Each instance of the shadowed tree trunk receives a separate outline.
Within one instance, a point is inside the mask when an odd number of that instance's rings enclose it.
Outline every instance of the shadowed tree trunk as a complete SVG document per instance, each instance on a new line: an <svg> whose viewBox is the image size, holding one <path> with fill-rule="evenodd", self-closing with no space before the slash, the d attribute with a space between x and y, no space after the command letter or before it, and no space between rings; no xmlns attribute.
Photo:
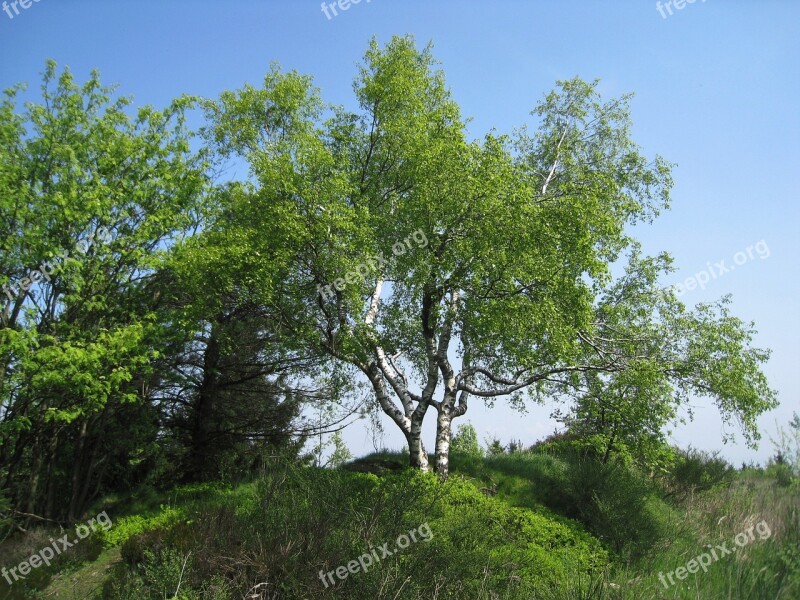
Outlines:
<svg viewBox="0 0 800 600"><path fill-rule="evenodd" d="M201 480L207 475L211 422L214 411L214 402L219 390L219 373L220 349L218 337L217 325L213 324L211 329L204 354L203 367L203 378L199 387L194 408L190 442L189 478L196 481Z"/></svg>

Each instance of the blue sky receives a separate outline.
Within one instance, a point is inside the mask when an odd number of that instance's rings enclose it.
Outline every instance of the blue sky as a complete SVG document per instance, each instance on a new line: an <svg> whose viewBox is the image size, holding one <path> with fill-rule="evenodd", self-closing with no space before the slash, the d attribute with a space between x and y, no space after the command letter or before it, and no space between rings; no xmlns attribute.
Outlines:
<svg viewBox="0 0 800 600"><path fill-rule="evenodd" d="M757 344L774 349L766 371L783 405L759 421L768 434L800 408L800 351L798 202L800 189L800 4L791 0L699 0L663 17L652 0L517 0L472 1L364 0L328 20L317 0L160 0L39 0L12 18L0 11L0 87L25 81L36 89L46 58L53 58L83 81L91 69L99 69L105 83L115 83L138 104L163 105L182 93L215 97L222 91L260 82L271 62L312 75L327 101L353 106L352 83L361 56L373 34L383 43L393 34L413 33L420 44L432 41L454 95L471 121L469 131L476 138L492 128L505 131L532 121L528 113L557 80L576 76L601 79L600 90L611 97L633 91L634 137L648 155L659 154L676 164L673 209L636 233L649 253L672 252L679 270L668 283L679 283L722 260L736 268L712 279L705 288L688 291L681 298L690 305L732 293L734 314L758 324ZM531 442L554 430L549 407L535 407L524 417L499 404L490 411L474 403L466 417L484 435ZM696 401L696 421L673 434L676 442L706 449L721 448L721 422L708 402ZM722 448L731 461L764 461L773 451L766 438L757 452L736 444ZM371 449L370 435L355 427L344 436L355 454ZM387 420L384 445L399 448L404 441ZM760 242L770 250L743 261L738 253ZM426 443L432 447L432 432L426 432Z"/></svg>

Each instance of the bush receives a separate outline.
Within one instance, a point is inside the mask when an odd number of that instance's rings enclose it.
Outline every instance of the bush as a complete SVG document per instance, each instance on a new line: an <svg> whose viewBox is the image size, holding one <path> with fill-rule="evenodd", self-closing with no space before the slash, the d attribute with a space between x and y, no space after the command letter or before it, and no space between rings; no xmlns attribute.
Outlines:
<svg viewBox="0 0 800 600"><path fill-rule="evenodd" d="M484 439L487 446L486 452L486 456L493 457L501 455L505 453L505 448L499 439L495 438Z"/></svg>
<svg viewBox="0 0 800 600"><path fill-rule="evenodd" d="M668 481L672 488L671 493L682 499L696 492L710 489L716 486L731 484L736 474L735 468L726 461L718 456L718 452L710 453L690 448L683 450L677 450L676 459L668 476Z"/></svg>
<svg viewBox="0 0 800 600"><path fill-rule="evenodd" d="M488 459L479 464L461 460L454 463L454 467L464 468L470 474L495 485L498 495L518 504L540 511L542 506L562 516L578 521L612 550L622 555L636 557L644 555L663 536L662 509L655 490L647 478L634 469L616 461L607 463L585 457L573 448L557 457L551 453L534 452L502 455Z"/></svg>
<svg viewBox="0 0 800 600"><path fill-rule="evenodd" d="M798 480L795 478L791 465L784 463L773 463L768 465L765 471L766 475L775 479L778 485L782 487L789 487Z"/></svg>
<svg viewBox="0 0 800 600"><path fill-rule="evenodd" d="M473 456L484 456L484 451L480 446L475 428L470 424L465 424L459 426L451 441L451 451Z"/></svg>
<svg viewBox="0 0 800 600"><path fill-rule="evenodd" d="M603 463L595 460L581 459L571 463L567 473L562 506L558 507L564 515L580 520L587 529L619 554L636 558L646 554L663 535L663 526L655 509L657 499L647 480L631 469L620 463Z"/></svg>
<svg viewBox="0 0 800 600"><path fill-rule="evenodd" d="M188 586L185 577L192 567L192 556L166 548L156 553L146 549L142 562L130 572L119 571L104 586L103 597L108 600L162 600L166 598L173 600L196 600L205 599L226 600L232 598L218 578L213 579L217 586L213 588L207 586L193 590ZM213 594L205 593L213 589Z"/></svg>
<svg viewBox="0 0 800 600"><path fill-rule="evenodd" d="M184 512L175 508L162 507L162 511L150 516L133 515L120 518L116 520L111 528L107 531L99 531L98 534L102 540L104 547L110 547L124 543L135 535L167 525L176 521L184 516Z"/></svg>
<svg viewBox="0 0 800 600"><path fill-rule="evenodd" d="M155 598L174 582L179 560L191 556L184 569L182 591L189 597L211 597L206 584L213 576L226 583L225 592L239 599L259 585L276 597L295 598L345 597L353 600L380 598L490 598L488 589L507 598L529 598L536 590L554 589L579 573L589 576L607 565L607 554L597 541L575 524L564 522L485 496L472 484L455 475L443 484L434 476L409 469L380 477L370 474L306 468L287 463L274 465L245 493L241 492L225 506L212 506L190 516L191 525L183 521L132 537L122 548L128 567L116 577L142 598ZM380 568L371 568L325 586L319 576L345 565L385 544L397 551L379 561ZM426 531L432 535L402 549L396 546L403 534ZM109 585L105 598L128 600L120 586Z"/></svg>

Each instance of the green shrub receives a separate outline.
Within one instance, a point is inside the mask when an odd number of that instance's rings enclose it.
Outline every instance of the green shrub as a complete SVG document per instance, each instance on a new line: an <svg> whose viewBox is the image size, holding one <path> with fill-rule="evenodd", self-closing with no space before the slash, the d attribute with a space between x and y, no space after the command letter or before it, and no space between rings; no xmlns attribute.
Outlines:
<svg viewBox="0 0 800 600"><path fill-rule="evenodd" d="M778 464L773 463L773 464L768 465L765 471L766 476L774 478L777 484L782 487L790 487L793 483L797 481L794 477L792 469L790 465L784 463Z"/></svg>
<svg viewBox="0 0 800 600"><path fill-rule="evenodd" d="M103 591L106 600L162 600L166 598L173 600L199 600L203 598L229 598L222 595L211 596L189 586L185 577L192 567L191 555L166 548L156 553L146 549L142 563L131 572L117 572L115 577L106 584Z"/></svg>
<svg viewBox="0 0 800 600"><path fill-rule="evenodd" d="M635 557L645 554L662 536L663 528L653 504L657 502L650 484L634 471L620 463L604 463L586 459L573 462L567 472L566 485L563 492L563 504L557 507L561 513L583 522L587 529L618 553Z"/></svg>
<svg viewBox="0 0 800 600"><path fill-rule="evenodd" d="M684 450L678 450L676 458L668 477L670 483L673 489L672 493L679 498L683 498L697 491L707 490L719 485L726 485L732 482L736 474L735 468L726 461L718 456L718 452L710 453L691 448Z"/></svg>
<svg viewBox="0 0 800 600"><path fill-rule="evenodd" d="M477 433L474 427L470 424L463 424L458 427L457 431L453 436L451 443L451 452L459 453L474 456L482 457L484 452L479 443Z"/></svg>
<svg viewBox="0 0 800 600"><path fill-rule="evenodd" d="M191 556L184 569L182 591L209 599L214 592L240 598L262 585L277 597L296 598L346 597L353 600L380 598L490 598L489 591L507 598L529 598L538 590L555 589L580 572L588 577L606 567L608 559L599 542L574 523L554 519L485 495L473 484L456 475L441 484L435 476L408 469L378 477L372 474L305 468L285 462L267 470L247 493L228 492L228 505L212 505L173 523L131 537L122 547L127 569L116 577L142 598L154 597L173 584L179 560ZM347 564L388 542L391 549L401 535L426 529L432 534L385 558L368 571L355 573L326 587L318 576ZM108 587L105 598L127 600L121 585ZM226 585L211 592L206 583L215 577Z"/></svg>
<svg viewBox="0 0 800 600"><path fill-rule="evenodd" d="M497 438L487 438L484 440L487 446L486 451L486 456L493 457L501 455L505 453L505 448L501 441Z"/></svg>
<svg viewBox="0 0 800 600"><path fill-rule="evenodd" d="M588 458L575 450L556 454L538 452L507 454L476 462L459 458L454 462L454 466L488 483L493 482L497 494L516 504L540 511L543 506L561 516L579 521L609 548L620 554L636 557L645 554L663 535L660 503L650 482L635 469L617 462L604 463Z"/></svg>
<svg viewBox="0 0 800 600"><path fill-rule="evenodd" d="M162 507L161 512L148 516L134 515L118 518L110 529L106 531L97 532L106 548L121 544L127 540L138 534L165 526L177 521L185 516L184 511L176 508Z"/></svg>

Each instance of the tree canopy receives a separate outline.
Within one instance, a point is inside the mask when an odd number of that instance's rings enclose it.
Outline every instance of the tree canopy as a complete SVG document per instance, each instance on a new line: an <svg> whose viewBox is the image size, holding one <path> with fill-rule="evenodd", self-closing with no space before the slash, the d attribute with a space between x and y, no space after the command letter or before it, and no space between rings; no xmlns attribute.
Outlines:
<svg viewBox="0 0 800 600"><path fill-rule="evenodd" d="M689 310L657 281L670 267L670 256L642 257L631 226L649 222L670 204L671 166L660 157L646 158L630 136L629 96L604 101L595 82L563 81L534 108L535 127L469 141L463 119L429 48L418 50L410 37L394 37L384 48L372 41L354 85L359 111L325 105L308 76L271 70L260 89L248 86L208 104L208 136L222 155L246 159L252 177L231 198L231 235L252 245L232 251L252 273L258 293L278 310L281 325L293 340L328 354L337 364L370 382L376 406L396 424L407 438L411 464L426 470L429 462L420 431L429 408L437 414L436 471L447 475L451 420L465 414L471 397L490 401L501 396L520 406L526 399L599 393L612 397L623 389L641 414L652 402L666 421L696 393L713 399L726 419L738 419L748 440L756 439L755 417L775 405L775 397L759 368L769 354L751 346L753 329L729 314L725 301ZM624 275L614 278L614 268L628 263Z"/></svg>
<svg viewBox="0 0 800 600"><path fill-rule="evenodd" d="M262 84L225 92L216 100L181 97L162 110L133 107L93 74L83 86L48 63L39 102L17 107L20 88L7 90L0 106L0 299L0 474L7 499L16 512L70 520L103 491L161 478L200 480L248 472L266 452L299 453L309 435L336 431L358 416L383 414L405 435L411 465L427 471L432 449L438 474L448 475L452 421L467 414L470 403L505 399L517 407L554 398L569 407L563 417L572 429L601 437L607 450L662 441L666 426L690 412L694 397L714 401L726 423L737 422L748 444L759 440L755 418L778 403L761 369L770 353L753 345L755 328L731 314L730 299L689 308L659 282L672 268L670 255L644 256L632 232L670 206L671 165L660 157L646 157L631 137L630 96L602 99L596 81L563 80L533 108L530 125L473 139L429 47L419 49L411 37L395 37L384 46L371 42L354 83L355 109L326 104L310 77L272 66ZM421 428L430 411L437 422L434 445L425 447ZM223 177L231 160L248 165L247 177ZM189 113L206 120L196 133L186 125ZM308 420L306 408L319 409L326 422ZM347 455L337 436L334 463Z"/></svg>

